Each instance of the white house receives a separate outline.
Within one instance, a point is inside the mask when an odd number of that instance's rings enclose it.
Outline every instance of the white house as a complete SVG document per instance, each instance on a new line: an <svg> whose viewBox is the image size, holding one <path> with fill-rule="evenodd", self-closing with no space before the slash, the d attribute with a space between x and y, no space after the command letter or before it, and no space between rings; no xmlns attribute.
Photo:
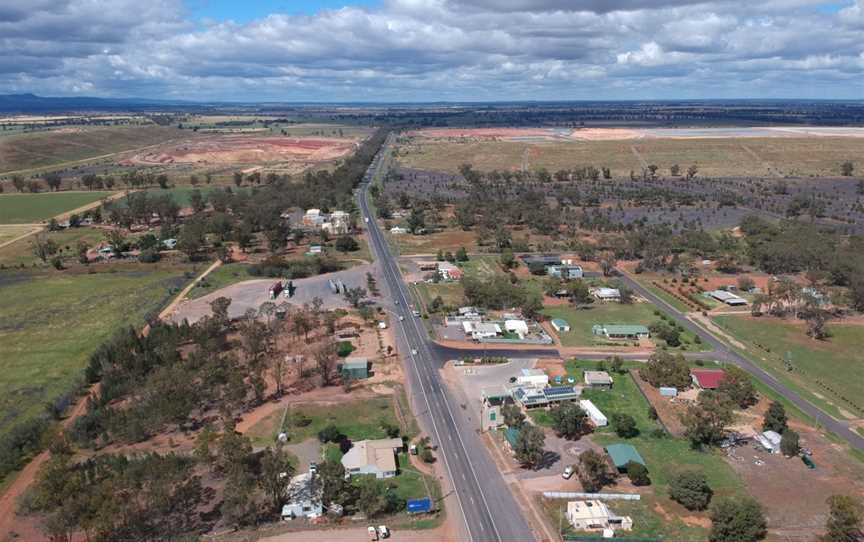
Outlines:
<svg viewBox="0 0 864 542"><path fill-rule="evenodd" d="M479 340L487 338L493 338L502 334L501 328L498 324L485 322L462 321L463 329L466 335L470 335L475 340Z"/></svg>
<svg viewBox="0 0 864 542"><path fill-rule="evenodd" d="M629 516L622 517L616 516L610 511L605 503L599 500L588 500L586 501L570 501L567 505L567 518L574 530L581 531L601 530L610 529L614 530L618 529L627 531L632 530L633 521Z"/></svg>
<svg viewBox="0 0 864 542"><path fill-rule="evenodd" d="M399 226L394 226L389 229L390 233L396 235L401 234L405 234L409 231L407 229Z"/></svg>
<svg viewBox="0 0 864 542"><path fill-rule="evenodd" d="M586 386L598 388L611 388L613 384L613 378L605 371L592 371L586 370L584 373L584 382Z"/></svg>
<svg viewBox="0 0 864 542"><path fill-rule="evenodd" d="M513 333L519 336L520 339L524 339L529 331L527 323L523 320L505 320L504 324L505 330L509 333Z"/></svg>
<svg viewBox="0 0 864 542"><path fill-rule="evenodd" d="M584 410L595 427L602 427L608 425L608 421L606 416L589 400L585 399L579 401L580 407Z"/></svg>
<svg viewBox="0 0 864 542"><path fill-rule="evenodd" d="M593 293L594 297L600 301L606 302L611 301L620 301L620 290L618 289L605 287L601 287L593 290L592 295Z"/></svg>
<svg viewBox="0 0 864 542"><path fill-rule="evenodd" d="M547 374L540 369L531 369L523 368L520 376L517 376L516 383L521 386L532 387L542 389L548 386L549 382L549 378Z"/></svg>
<svg viewBox="0 0 864 542"><path fill-rule="evenodd" d="M342 457L341 462L348 475L363 474L373 474L378 478L388 478L396 476L398 468L395 454L402 449L404 445L401 437L391 439L367 440L355 442L350 450Z"/></svg>
<svg viewBox="0 0 864 542"><path fill-rule="evenodd" d="M321 516L323 512L322 498L323 490L323 483L315 483L314 479L315 475L312 471L293 477L286 491L287 502L282 507L281 516L284 521L299 518L313 519Z"/></svg>

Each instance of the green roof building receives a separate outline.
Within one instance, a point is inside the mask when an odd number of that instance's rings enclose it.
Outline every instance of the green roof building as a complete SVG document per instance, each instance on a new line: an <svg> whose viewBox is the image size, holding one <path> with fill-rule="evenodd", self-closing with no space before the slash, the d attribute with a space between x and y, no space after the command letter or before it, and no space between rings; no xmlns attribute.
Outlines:
<svg viewBox="0 0 864 542"><path fill-rule="evenodd" d="M592 334L603 336L610 339L628 339L649 338L650 332L646 326L642 325L608 324L600 324L592 326Z"/></svg>
<svg viewBox="0 0 864 542"><path fill-rule="evenodd" d="M346 358L342 366L340 371L343 379L348 380L354 380L365 379L369 377L369 363L367 358Z"/></svg>
<svg viewBox="0 0 864 542"><path fill-rule="evenodd" d="M504 431L503 435L505 440L511 448L514 448L520 432L519 429L511 427L507 427Z"/></svg>
<svg viewBox="0 0 864 542"><path fill-rule="evenodd" d="M644 461L636 449L632 445L626 444L613 444L606 446L605 451L611 459L615 466L621 473L627 470L627 464L631 461L638 463L645 466Z"/></svg>

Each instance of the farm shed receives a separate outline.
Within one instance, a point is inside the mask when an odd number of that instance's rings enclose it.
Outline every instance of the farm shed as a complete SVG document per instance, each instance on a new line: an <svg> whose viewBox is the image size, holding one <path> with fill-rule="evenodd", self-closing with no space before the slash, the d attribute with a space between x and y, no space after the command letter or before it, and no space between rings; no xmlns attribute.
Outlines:
<svg viewBox="0 0 864 542"><path fill-rule="evenodd" d="M630 339L649 338L650 332L646 326L640 325L606 324L600 324L592 326L592 334L597 335L604 336L609 339Z"/></svg>
<svg viewBox="0 0 864 542"><path fill-rule="evenodd" d="M341 372L342 378L348 380L359 380L369 378L369 363L367 358L357 358L346 358L345 361L341 367Z"/></svg>
<svg viewBox="0 0 864 542"><path fill-rule="evenodd" d="M555 330L555 331L560 332L569 332L571 328L570 329L569 323L565 320L558 318L551 320L551 324Z"/></svg>
<svg viewBox="0 0 864 542"><path fill-rule="evenodd" d="M606 417L591 401L586 399L579 402L580 406L586 413L591 420L595 427L602 427L608 425L608 421Z"/></svg>
<svg viewBox="0 0 864 542"><path fill-rule="evenodd" d="M613 444L606 446L605 450L615 466L620 472L626 472L627 464L632 461L645 466L644 461L636 449L632 445L626 444Z"/></svg>
<svg viewBox="0 0 864 542"><path fill-rule="evenodd" d="M613 378L605 371L584 371L584 382L587 386L597 388L611 388L613 384Z"/></svg>
<svg viewBox="0 0 864 542"><path fill-rule="evenodd" d="M733 306L741 306L747 304L746 300L736 295L726 291L722 290L715 290L708 293L711 297L728 305Z"/></svg>

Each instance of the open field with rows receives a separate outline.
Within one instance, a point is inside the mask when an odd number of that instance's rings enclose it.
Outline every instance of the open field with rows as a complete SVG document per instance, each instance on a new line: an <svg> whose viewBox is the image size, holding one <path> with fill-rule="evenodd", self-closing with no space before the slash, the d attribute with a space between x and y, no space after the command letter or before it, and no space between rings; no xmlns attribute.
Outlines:
<svg viewBox="0 0 864 542"><path fill-rule="evenodd" d="M603 141L516 141L413 137L399 147L397 154L400 164L406 167L455 173L461 164L470 163L479 171L502 170L518 171L524 166L532 170L545 168L551 172L586 165L611 168L614 177L628 176L631 170L638 173L649 164L655 164L667 175L671 165L678 164L685 168L696 163L702 176L838 176L842 162L855 159L864 153L864 138L821 137L725 138L640 139Z"/></svg>
<svg viewBox="0 0 864 542"><path fill-rule="evenodd" d="M28 224L47 220L62 213L70 211L80 207L97 201L111 194L111 192L95 191L91 192L66 192L31 194L0 194L0 224Z"/></svg>

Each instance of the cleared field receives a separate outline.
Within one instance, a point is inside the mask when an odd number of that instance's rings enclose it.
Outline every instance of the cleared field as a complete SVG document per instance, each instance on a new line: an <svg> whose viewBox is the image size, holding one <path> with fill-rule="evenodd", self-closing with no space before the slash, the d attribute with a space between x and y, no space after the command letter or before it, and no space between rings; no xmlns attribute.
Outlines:
<svg viewBox="0 0 864 542"><path fill-rule="evenodd" d="M158 309L169 299L171 289L181 286L185 281L182 269L163 267L156 264L149 273L140 271L88 274L37 275L6 272L0 277L0 295L4 301L0 306L0 365L4 375L0 382L0 435L4 434L13 424L42 412L46 403L71 390L79 378L89 356L101 342L122 326L141 324L146 313Z"/></svg>
<svg viewBox="0 0 864 542"><path fill-rule="evenodd" d="M10 241L33 230L38 228L25 225L0 225L0 245Z"/></svg>
<svg viewBox="0 0 864 542"><path fill-rule="evenodd" d="M6 194L0 195L0 224L20 224L35 223L49 219L60 214L97 201L111 194L111 192L99 191L91 192L68 192L25 194Z"/></svg>
<svg viewBox="0 0 864 542"><path fill-rule="evenodd" d="M611 168L613 176L628 176L631 170L638 173L650 163L659 166L661 173L668 174L670 165L679 164L685 169L692 164L698 165L700 176L710 176L839 175L841 162L854 159L864 154L864 137L811 137L656 138L604 141L541 141L459 140L415 138L399 147L398 160L404 167L456 173L461 164L469 163L479 170L520 170L524 165L533 170L545 168L551 172L586 165Z"/></svg>
<svg viewBox="0 0 864 542"><path fill-rule="evenodd" d="M470 252L477 250L476 233L472 231L452 230L445 230L425 235L397 234L398 235L386 234L392 246L396 248L399 254L435 254L439 249L454 252L460 247L464 247Z"/></svg>
<svg viewBox="0 0 864 542"><path fill-rule="evenodd" d="M847 417L855 408L841 399L845 397L864 408L864 351L862 347L862 326L854 324L833 324L828 326L832 336L825 341L817 341L807 336L803 324L770 318L730 315L713 317L715 321L737 338L752 345L760 345L758 361L768 370L814 395L814 402L833 405L832 409ZM786 372L784 360L788 352L795 371ZM860 417L864 411L857 411L851 417Z"/></svg>
<svg viewBox="0 0 864 542"><path fill-rule="evenodd" d="M44 132L21 134L0 139L0 173L25 170L56 165L60 163L78 161L148 146L181 136L185 133L172 127L154 126L131 127L80 127Z"/></svg>

